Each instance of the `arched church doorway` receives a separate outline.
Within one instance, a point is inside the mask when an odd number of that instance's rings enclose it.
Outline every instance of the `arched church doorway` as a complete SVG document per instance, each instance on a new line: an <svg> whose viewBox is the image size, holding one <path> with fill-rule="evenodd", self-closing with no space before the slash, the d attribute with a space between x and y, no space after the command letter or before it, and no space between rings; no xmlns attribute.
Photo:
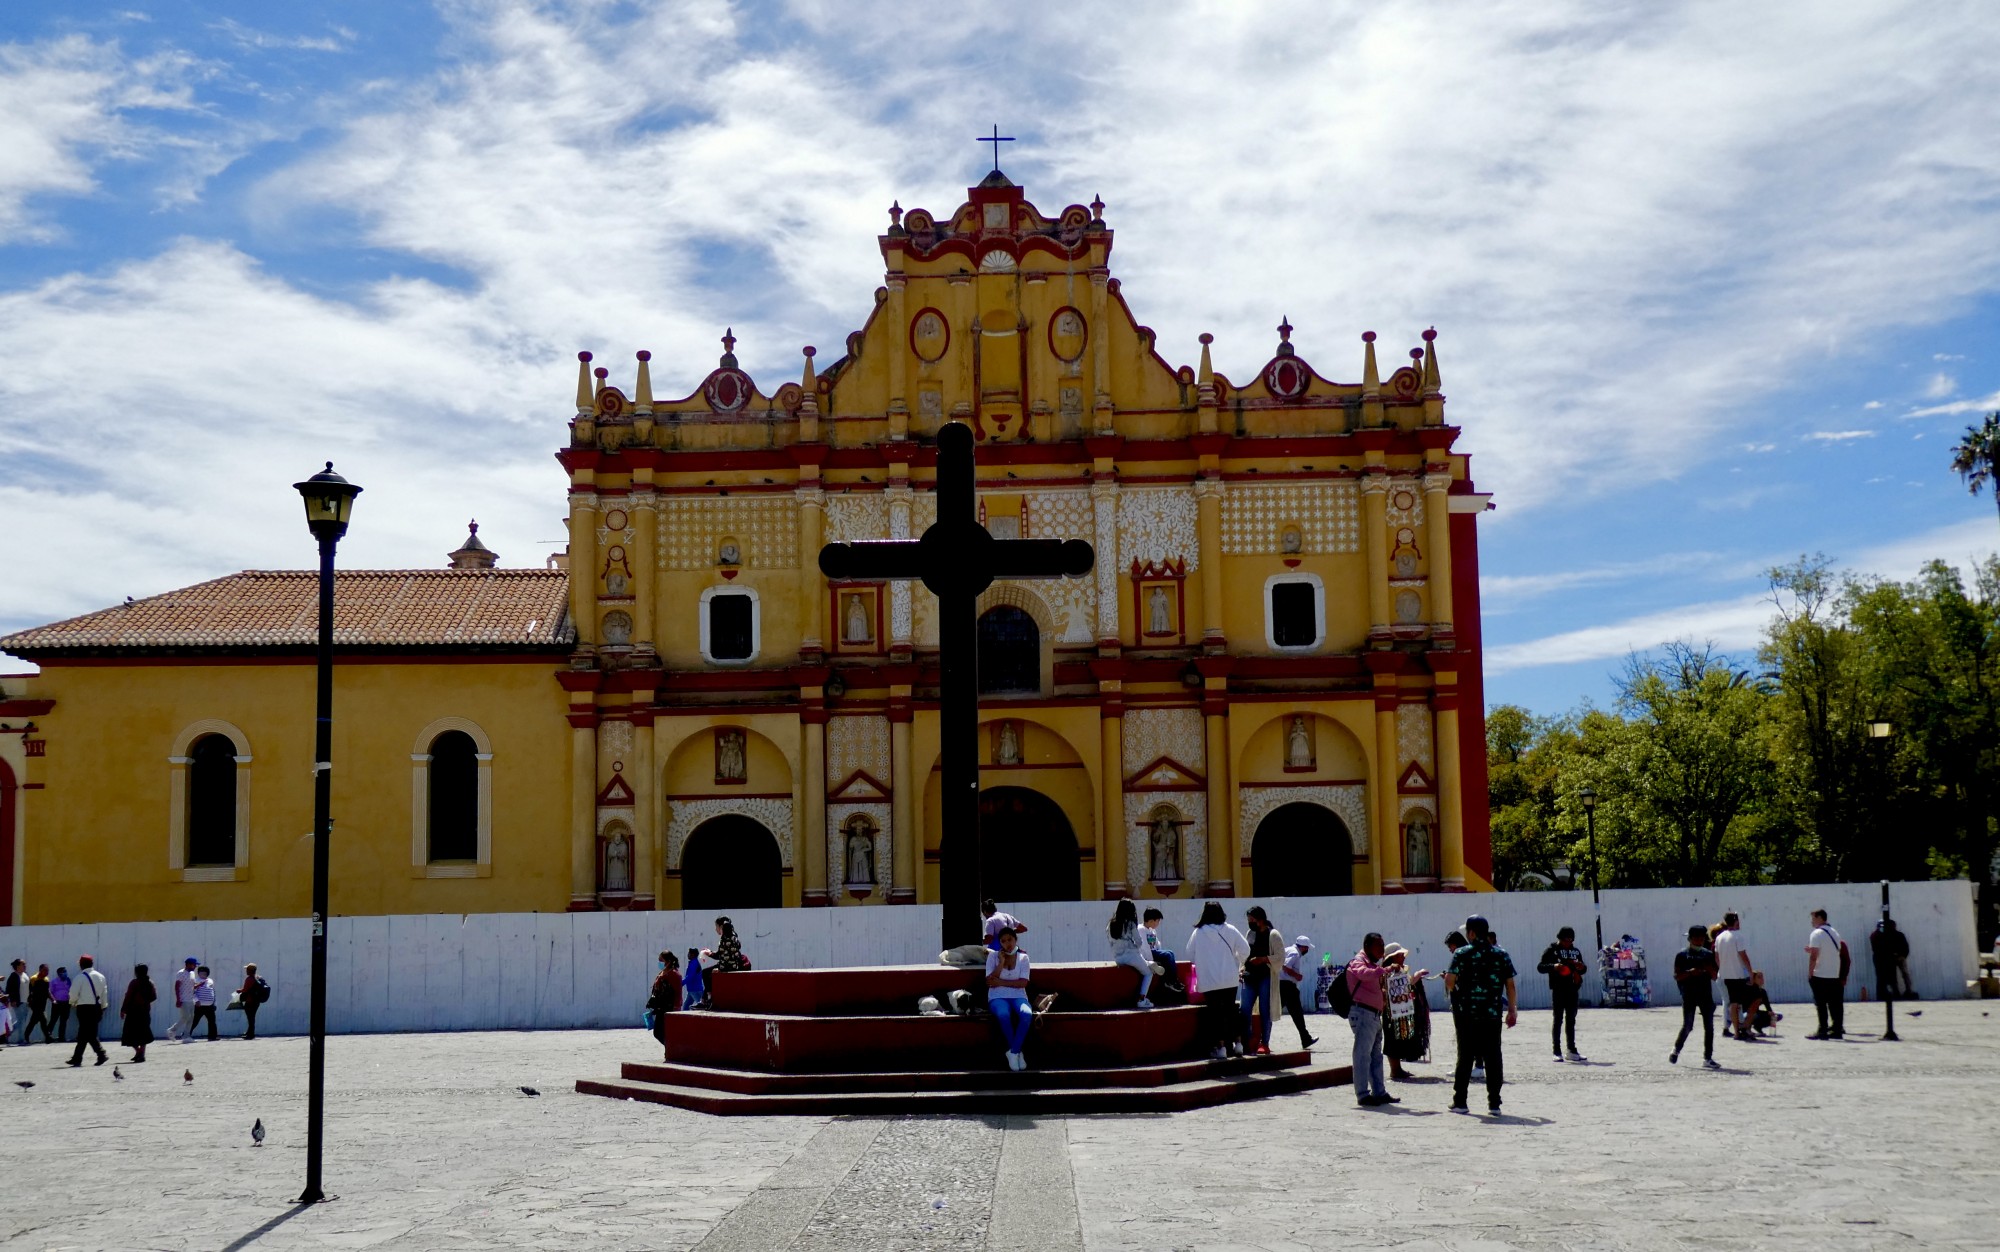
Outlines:
<svg viewBox="0 0 2000 1252"><path fill-rule="evenodd" d="M747 816L727 813L702 823L689 836L681 857L682 908L699 911L781 907L782 903L782 861L779 846L767 828Z"/></svg>
<svg viewBox="0 0 2000 1252"><path fill-rule="evenodd" d="M1002 604L989 609L979 617L977 667L980 694L1034 694L1040 692L1040 632L1032 616L1020 607Z"/></svg>
<svg viewBox="0 0 2000 1252"><path fill-rule="evenodd" d="M980 797L981 878L983 895L1001 901L1080 900L1081 896L1078 844L1066 815L1053 799L1024 787L996 787L983 790Z"/></svg>
<svg viewBox="0 0 2000 1252"><path fill-rule="evenodd" d="M1263 818L1256 830L1252 847L1252 893L1257 896L1342 896L1352 894L1352 839L1344 823L1335 813L1315 803L1295 802L1281 806Z"/></svg>

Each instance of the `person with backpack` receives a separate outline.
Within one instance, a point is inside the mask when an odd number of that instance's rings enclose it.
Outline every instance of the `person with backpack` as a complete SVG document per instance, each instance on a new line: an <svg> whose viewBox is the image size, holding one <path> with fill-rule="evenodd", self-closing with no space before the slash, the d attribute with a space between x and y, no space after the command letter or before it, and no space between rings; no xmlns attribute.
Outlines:
<svg viewBox="0 0 2000 1252"><path fill-rule="evenodd" d="M90 954L79 956L79 970L71 989L71 1001L74 1007L78 1030L78 1036L71 1059L65 1063L70 1067L80 1067L86 1046L95 1052L97 1066L106 1063L109 1058L99 1038L100 1023L109 1003L109 985L105 975L93 968L94 960Z"/></svg>
<svg viewBox="0 0 2000 1252"><path fill-rule="evenodd" d="M1387 947L1382 935L1372 931L1365 936L1360 950L1348 963L1329 991L1330 1006L1336 1004L1335 993L1345 1002L1347 1018L1353 1030L1352 1081L1358 1105L1364 1109L1401 1102L1388 1093L1384 1076L1383 1030L1387 1007L1386 983L1391 969L1383 961Z"/></svg>
<svg viewBox="0 0 2000 1252"><path fill-rule="evenodd" d="M245 1040L255 1040L257 1011L270 996L269 984L257 974L257 964L248 962L244 967L245 979L237 995L246 1020Z"/></svg>
<svg viewBox="0 0 2000 1252"><path fill-rule="evenodd" d="M1682 998L1683 1022L1669 1058L1670 1064L1676 1064L1692 1031L1694 1020L1699 1015L1703 1028L1704 1066L1710 1069L1720 1068L1713 1055L1715 998L1713 986L1721 971L1707 928L1694 924L1687 931L1687 948L1675 956L1673 974Z"/></svg>
<svg viewBox="0 0 2000 1252"><path fill-rule="evenodd" d="M1818 1021L1818 1030L1807 1039L1820 1040L1844 1038L1844 987L1851 968L1851 957L1847 945L1829 923L1828 913L1823 909L1814 909L1811 914L1813 924L1806 949L1808 957L1808 977Z"/></svg>
<svg viewBox="0 0 2000 1252"><path fill-rule="evenodd" d="M1575 929L1566 925L1559 929L1556 939L1544 951L1536 969L1547 976L1552 1008L1551 1039L1554 1062L1565 1062L1563 1044L1566 1027L1569 1062L1581 1062L1585 1059L1578 1050L1576 1042L1576 1026L1580 990L1587 967L1583 953L1575 946Z"/></svg>

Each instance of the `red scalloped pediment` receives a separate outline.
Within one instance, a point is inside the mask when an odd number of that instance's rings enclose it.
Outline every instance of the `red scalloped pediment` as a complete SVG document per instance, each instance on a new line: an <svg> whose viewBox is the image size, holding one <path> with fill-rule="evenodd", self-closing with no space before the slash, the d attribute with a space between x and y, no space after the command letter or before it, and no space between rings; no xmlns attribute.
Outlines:
<svg viewBox="0 0 2000 1252"><path fill-rule="evenodd" d="M1126 782L1127 789L1139 790L1150 789L1195 789L1205 787L1205 775L1169 757L1161 756L1132 775Z"/></svg>
<svg viewBox="0 0 2000 1252"><path fill-rule="evenodd" d="M611 780L597 795L597 804L601 807L632 806L636 800L635 794L621 773L614 773Z"/></svg>
<svg viewBox="0 0 2000 1252"><path fill-rule="evenodd" d="M1430 793L1435 791L1435 783L1424 771L1419 763L1413 762L1404 772L1398 782L1398 792L1403 793Z"/></svg>

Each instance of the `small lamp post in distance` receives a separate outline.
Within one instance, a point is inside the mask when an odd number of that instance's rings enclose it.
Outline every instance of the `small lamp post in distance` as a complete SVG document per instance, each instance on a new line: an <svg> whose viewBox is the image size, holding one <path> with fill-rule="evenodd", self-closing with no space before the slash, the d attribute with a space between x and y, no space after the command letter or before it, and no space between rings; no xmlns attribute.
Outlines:
<svg viewBox="0 0 2000 1252"><path fill-rule="evenodd" d="M1590 863L1590 876L1595 918L1595 937L1597 949L1600 956L1604 949L1602 924L1598 858L1594 830L1594 813L1598 800L1598 793L1587 783L1575 793L1586 814Z"/></svg>
<svg viewBox="0 0 2000 1252"><path fill-rule="evenodd" d="M334 472L330 460L323 471L293 485L302 497L309 529L319 544L318 621L314 771L315 804L313 858L307 1171L306 1186L297 1203L312 1204L326 1199L322 1186L327 958L326 923L328 908L334 576L335 548L347 529L354 501L362 489Z"/></svg>
<svg viewBox="0 0 2000 1252"><path fill-rule="evenodd" d="M1882 996L1885 1010L1885 1031L1881 1037L1881 1041L1901 1041L1894 1024L1894 995L1891 988L1892 979L1884 980L1879 964L1876 971L1878 990L1885 992ZM1885 759L1880 768L1886 782L1888 742L1893 734L1893 725L1886 721L1872 721L1866 725L1869 741L1881 744ZM1881 921L1887 924L1891 919L1888 879L1881 880Z"/></svg>

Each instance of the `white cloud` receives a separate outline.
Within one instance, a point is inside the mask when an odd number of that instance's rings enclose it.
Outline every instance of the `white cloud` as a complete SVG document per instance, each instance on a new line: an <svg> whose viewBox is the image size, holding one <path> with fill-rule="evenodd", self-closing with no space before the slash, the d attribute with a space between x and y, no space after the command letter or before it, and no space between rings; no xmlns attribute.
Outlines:
<svg viewBox="0 0 2000 1252"><path fill-rule="evenodd" d="M1877 400L1870 400L1862 406L1864 410L1874 410L1884 408L1884 402Z"/></svg>
<svg viewBox="0 0 2000 1252"><path fill-rule="evenodd" d="M1876 437L1877 432L1869 430L1840 430L1836 431L1819 431L1811 432L1803 436L1805 440L1833 443L1838 443Z"/></svg>
<svg viewBox="0 0 2000 1252"><path fill-rule="evenodd" d="M1932 357L1933 361L1938 362L1956 362L1963 361L1967 359L1964 354L1955 354L1935 353Z"/></svg>
<svg viewBox="0 0 2000 1252"><path fill-rule="evenodd" d="M0 243L46 242L61 232L30 204L38 197L89 195L95 188L94 162L129 157L161 137L156 127L133 120L135 111L187 111L194 107L187 77L193 58L171 53L132 61L114 44L98 43L77 34L37 44L0 44L0 153Z"/></svg>
<svg viewBox="0 0 2000 1252"><path fill-rule="evenodd" d="M1967 414L1980 414L2000 410L2000 390L1981 397L1959 400L1943 404L1912 409L1903 416L1910 418Z"/></svg>
<svg viewBox="0 0 2000 1252"><path fill-rule="evenodd" d="M1777 444L1769 442L1753 442L1742 445L1744 451L1752 453L1768 453L1776 450Z"/></svg>
<svg viewBox="0 0 2000 1252"><path fill-rule="evenodd" d="M259 50L277 50L343 52L350 47L354 39L354 32L345 27L333 26L328 28L334 33L328 36L280 35L246 26L231 17L211 24L211 29L219 31L240 47Z"/></svg>
<svg viewBox="0 0 2000 1252"><path fill-rule="evenodd" d="M1923 394L1926 399L1941 399L1953 395L1957 389L1957 381L1953 376L1940 372L1932 375L1924 384Z"/></svg>

